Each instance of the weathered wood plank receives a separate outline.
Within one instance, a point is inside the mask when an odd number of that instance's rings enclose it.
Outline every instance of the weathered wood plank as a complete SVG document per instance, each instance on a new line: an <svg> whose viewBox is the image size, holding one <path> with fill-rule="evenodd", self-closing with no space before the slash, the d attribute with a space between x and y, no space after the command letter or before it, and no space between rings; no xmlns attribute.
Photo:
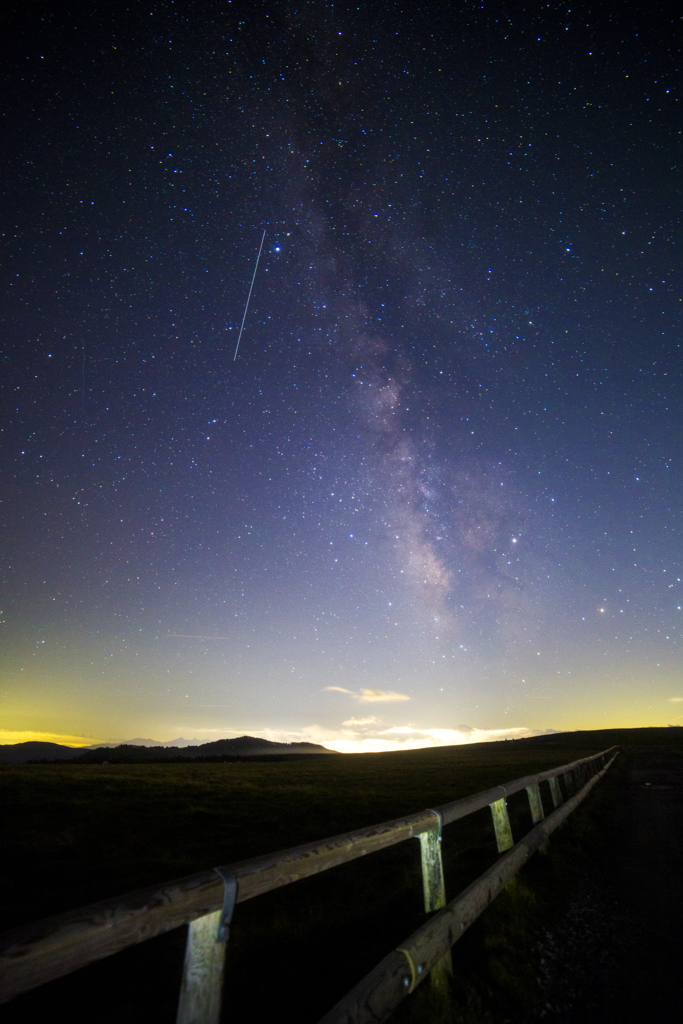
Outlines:
<svg viewBox="0 0 683 1024"><path fill-rule="evenodd" d="M223 882L212 870L93 904L0 935L0 1002L145 940L219 909L223 899ZM434 826L435 813L430 810L353 832L247 860L230 866L239 883L238 903L411 838Z"/></svg>
<svg viewBox="0 0 683 1024"><path fill-rule="evenodd" d="M511 829L505 796L490 804L494 826L498 852L502 853L510 849L514 846L514 841Z"/></svg>
<svg viewBox="0 0 683 1024"><path fill-rule="evenodd" d="M99 902L15 929L0 936L0 1004L15 996L126 948L218 910L222 904L223 886L215 872L210 870ZM239 882L238 903L388 847L434 828L434 810L427 810L406 817L230 865ZM487 806L499 798L501 786L458 800L436 809L446 825ZM599 756L594 756L540 774L506 783L505 790L510 796L535 781L551 779Z"/></svg>
<svg viewBox="0 0 683 1024"><path fill-rule="evenodd" d="M439 827L420 834L422 879L423 885L424 907L426 912L431 912L443 908L446 904L446 898Z"/></svg>
<svg viewBox="0 0 683 1024"><path fill-rule="evenodd" d="M552 777L549 781L552 798L554 807L557 808L561 806L564 800L561 789L558 777Z"/></svg>
<svg viewBox="0 0 683 1024"><path fill-rule="evenodd" d="M403 942L400 948L391 952L356 986L320 1020L319 1024L380 1024L390 1016L411 991L425 979L446 950L450 949L515 875L534 852L546 842L549 836L585 798L611 764L611 759L604 769L589 780L579 792L541 822L497 862L449 904Z"/></svg>
<svg viewBox="0 0 683 1024"><path fill-rule="evenodd" d="M2 938L0 957L0 1002L5 1002L17 995L140 942L177 927L222 906L223 883L214 871L209 871L164 885L139 890L122 897L102 901L7 932Z"/></svg>
<svg viewBox="0 0 683 1024"><path fill-rule="evenodd" d="M441 824L439 820L439 828L420 834L421 858L424 904L425 913L431 913L446 907L446 896L441 847ZM449 999L449 987L448 980L452 973L452 963L450 949L435 966L431 974L431 986L444 998Z"/></svg>
<svg viewBox="0 0 683 1024"><path fill-rule="evenodd" d="M188 934L176 1024L219 1024L225 961L226 943L217 941L217 933L222 909L196 919L188 927Z"/></svg>
<svg viewBox="0 0 683 1024"><path fill-rule="evenodd" d="M444 825L449 824L476 811L496 801L500 795L499 791L503 788L508 797L524 789L535 782L539 783L564 774L577 766L596 760L600 755L595 755L547 771L508 782L501 786L497 786L490 789L436 808L441 815ZM616 747L602 753L612 755Z"/></svg>
<svg viewBox="0 0 683 1024"><path fill-rule="evenodd" d="M537 825L544 817L544 813L540 791L538 782L534 782L526 787L529 800L531 814L533 823Z"/></svg>

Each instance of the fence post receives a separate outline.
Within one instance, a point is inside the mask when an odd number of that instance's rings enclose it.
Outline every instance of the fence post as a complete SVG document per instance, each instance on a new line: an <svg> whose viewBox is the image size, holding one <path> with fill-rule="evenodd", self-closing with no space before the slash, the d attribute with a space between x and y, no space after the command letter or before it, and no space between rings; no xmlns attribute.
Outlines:
<svg viewBox="0 0 683 1024"><path fill-rule="evenodd" d="M570 797L575 795L577 788L574 774L573 769L569 771L564 773L564 778L568 796Z"/></svg>
<svg viewBox="0 0 683 1024"><path fill-rule="evenodd" d="M223 910L219 910L194 920L189 924L185 957L176 1024L219 1024L226 947L226 943L216 939Z"/></svg>
<svg viewBox="0 0 683 1024"><path fill-rule="evenodd" d="M441 848L442 821L439 814L439 827L419 834L425 912L430 913L446 907L446 897ZM449 978L452 974L452 958L450 949L437 963L430 973L430 982L433 989L448 998L449 992Z"/></svg>
<svg viewBox="0 0 683 1024"><path fill-rule="evenodd" d="M554 807L557 808L561 806L563 802L563 798L558 776L554 776L549 779L549 783Z"/></svg>
<svg viewBox="0 0 683 1024"><path fill-rule="evenodd" d="M429 912L443 908L446 904L446 899L441 850L441 839L439 828L419 834L421 853L421 862L425 912Z"/></svg>
<svg viewBox="0 0 683 1024"><path fill-rule="evenodd" d="M526 787L529 800L532 819L533 823L537 824L544 819L544 814L539 786L537 781Z"/></svg>
<svg viewBox="0 0 683 1024"><path fill-rule="evenodd" d="M513 847L514 843L506 803L506 798L504 797L490 804L493 820L496 838L498 852L502 853Z"/></svg>
<svg viewBox="0 0 683 1024"><path fill-rule="evenodd" d="M533 825L539 824L545 818L543 807L542 799L538 782L535 782L526 787L529 801ZM549 851L549 840L547 840L540 846L540 852L546 855Z"/></svg>

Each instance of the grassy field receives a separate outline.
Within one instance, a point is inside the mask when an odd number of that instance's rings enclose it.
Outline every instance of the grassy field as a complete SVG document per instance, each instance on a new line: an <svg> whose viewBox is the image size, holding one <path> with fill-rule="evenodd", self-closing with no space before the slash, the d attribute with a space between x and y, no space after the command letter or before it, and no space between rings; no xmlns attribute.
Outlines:
<svg viewBox="0 0 683 1024"><path fill-rule="evenodd" d="M152 883L383 821L445 802L511 779L586 755L593 748L532 746L516 743L483 744L387 754L337 755L293 761L166 765L32 765L0 768L0 805L7 838L3 848L0 892L7 926Z"/></svg>
<svg viewBox="0 0 683 1024"><path fill-rule="evenodd" d="M0 807L6 835L0 873L4 928L145 885L353 829L429 807L623 743L645 742L683 745L683 729L575 733L541 739L373 755L333 756L294 761L166 765L41 765L0 768ZM229 981L226 993L226 1019L270 1020L290 1004L302 1021L313 1021L422 920L418 843L412 841L238 906L228 960ZM4 1019L18 1022L45 1016L46 1008L65 1000L77 1020L173 1022L184 937L180 930L130 950L19 999L4 1009ZM595 817L618 783L617 772L553 845L553 855L500 900L457 948L457 961L469 967L455 976L461 1009L471 1021L517 1019L490 1016L498 1000L491 982L475 983L474 964L485 949L488 968L513 993L519 974L507 960L540 915L532 883L553 892L553 873L568 859L572 866L590 851ZM497 857L488 810L450 826L444 834L444 858L449 899L479 874ZM524 793L510 799L513 828L520 836L531 824ZM433 1019L425 1005L417 1016ZM519 992L508 1004L525 1003Z"/></svg>

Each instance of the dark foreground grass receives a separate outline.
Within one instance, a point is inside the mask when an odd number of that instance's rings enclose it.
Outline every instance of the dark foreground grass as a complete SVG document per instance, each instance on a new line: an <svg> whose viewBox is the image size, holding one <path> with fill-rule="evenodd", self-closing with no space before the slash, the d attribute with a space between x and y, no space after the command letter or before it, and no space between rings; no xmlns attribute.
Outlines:
<svg viewBox="0 0 683 1024"><path fill-rule="evenodd" d="M10 767L0 770L1 813L8 837L0 866L0 895L6 927L188 873L369 825L457 798L595 752L621 740L604 732L591 743L589 734L570 734L560 742L521 741L376 755L336 756L287 762L135 766L57 765ZM295 1014L301 1022L313 1022L422 921L418 842L412 841L237 906L228 954L225 1017L258 1022ZM453 1018L484 1024L523 1020L537 993L524 947L544 916L563 900L583 858L593 856L599 839L602 805L618 781L606 780L551 843L552 856L538 857L454 949ZM184 942L182 929L105 960L8 1004L1 1016L9 1022L55 1018L59 1004L69 1006L72 1019L170 1024L174 1019ZM487 810L448 827L443 846L449 899L479 875L497 856ZM424 985L399 1012L409 1020L439 1021L441 1013ZM520 836L531 824L524 793L510 799L513 827ZM670 743L679 730L659 730Z"/></svg>
<svg viewBox="0 0 683 1024"><path fill-rule="evenodd" d="M56 764L0 768L0 805L5 835L0 864L0 897L5 927L178 876L372 824L452 800L495 784L586 755L584 748L486 744L374 755L335 755L296 761L166 765L84 765Z"/></svg>

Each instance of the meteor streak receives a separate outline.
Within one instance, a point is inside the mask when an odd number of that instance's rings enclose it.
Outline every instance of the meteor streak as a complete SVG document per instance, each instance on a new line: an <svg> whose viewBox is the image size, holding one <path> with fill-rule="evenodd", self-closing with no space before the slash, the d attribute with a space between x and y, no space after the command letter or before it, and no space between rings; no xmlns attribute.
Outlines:
<svg viewBox="0 0 683 1024"><path fill-rule="evenodd" d="M170 633L168 634L161 634L162 638L167 637L185 638L189 638L207 640L230 640L231 638L219 636L213 636L191 635Z"/></svg>
<svg viewBox="0 0 683 1024"><path fill-rule="evenodd" d="M236 361L239 346L243 330L256 275L261 254L266 234L266 230L264 229L250 286L248 296L246 302L242 321L236 345L233 361Z"/></svg>

